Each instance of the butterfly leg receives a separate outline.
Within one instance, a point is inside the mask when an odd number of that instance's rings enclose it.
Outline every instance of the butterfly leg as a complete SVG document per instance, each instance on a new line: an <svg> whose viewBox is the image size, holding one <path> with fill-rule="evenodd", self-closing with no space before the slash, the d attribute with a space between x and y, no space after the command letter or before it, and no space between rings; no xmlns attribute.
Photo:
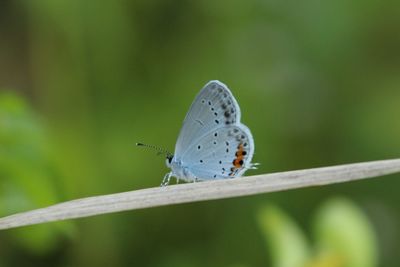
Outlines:
<svg viewBox="0 0 400 267"><path fill-rule="evenodd" d="M160 186L163 187L168 185L172 176L172 175L171 171L170 173L167 173L164 177L162 182Z"/></svg>

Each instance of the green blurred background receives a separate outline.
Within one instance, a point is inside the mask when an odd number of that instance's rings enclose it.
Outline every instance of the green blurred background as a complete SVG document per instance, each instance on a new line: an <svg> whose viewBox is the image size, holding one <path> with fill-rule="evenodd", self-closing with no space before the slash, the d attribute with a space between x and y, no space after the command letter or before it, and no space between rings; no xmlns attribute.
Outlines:
<svg viewBox="0 0 400 267"><path fill-rule="evenodd" d="M167 170L164 159L152 152L134 147L137 141L153 144L173 150L182 121L194 97L207 81L218 78L229 86L241 105L243 122L251 128L257 146L254 161L261 163L259 169L246 174L255 174L399 157L400 145L400 2L391 0L285 1L272 0L228 1L151 1L3 0L0 4L0 216L77 198L158 186ZM357 267L398 266L400 241L399 174L371 180L247 197L141 210L28 227L0 232L0 266L194 266Z"/></svg>

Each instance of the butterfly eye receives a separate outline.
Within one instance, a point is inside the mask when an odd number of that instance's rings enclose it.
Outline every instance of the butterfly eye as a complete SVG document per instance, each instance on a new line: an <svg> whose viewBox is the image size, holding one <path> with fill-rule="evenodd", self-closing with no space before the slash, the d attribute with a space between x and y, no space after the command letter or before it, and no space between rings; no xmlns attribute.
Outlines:
<svg viewBox="0 0 400 267"><path fill-rule="evenodd" d="M173 157L174 156L171 155L167 156L166 161L167 166L169 167L171 165Z"/></svg>

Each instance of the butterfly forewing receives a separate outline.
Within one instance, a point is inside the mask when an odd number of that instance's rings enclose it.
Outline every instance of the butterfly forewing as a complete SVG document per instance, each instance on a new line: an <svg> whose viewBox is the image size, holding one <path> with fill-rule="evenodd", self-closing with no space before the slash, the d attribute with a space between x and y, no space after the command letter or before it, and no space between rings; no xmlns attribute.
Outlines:
<svg viewBox="0 0 400 267"><path fill-rule="evenodd" d="M210 81L199 93L193 102L185 119L175 147L175 156L179 157L184 157L194 144L199 140L211 132L216 129L221 128L240 123L240 108L232 94L226 85L218 81Z"/></svg>

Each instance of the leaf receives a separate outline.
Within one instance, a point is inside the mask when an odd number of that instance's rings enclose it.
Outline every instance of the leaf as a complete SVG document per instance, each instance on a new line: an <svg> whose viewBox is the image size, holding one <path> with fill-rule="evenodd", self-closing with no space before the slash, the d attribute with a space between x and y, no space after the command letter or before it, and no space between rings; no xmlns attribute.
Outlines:
<svg viewBox="0 0 400 267"><path fill-rule="evenodd" d="M305 235L297 224L292 219L276 206L270 205L263 208L259 213L258 220L265 238L268 244L270 251L273 264L274 267L303 267L305 263L309 260L310 254L310 249L307 241Z"/></svg>
<svg viewBox="0 0 400 267"><path fill-rule="evenodd" d="M325 264L315 264L311 266L357 267L373 267L377 266L377 244L375 234L372 225L359 207L349 200L342 198L336 198L329 201L322 206L316 214L314 230L316 238L317 259Z"/></svg>
<svg viewBox="0 0 400 267"><path fill-rule="evenodd" d="M20 97L10 92L1 92L0 97L0 207L0 215L3 216L13 213L56 203L60 200L60 190L56 187L57 177L56 172L49 159L45 132L43 127L34 113ZM55 244L59 237L71 231L71 224L69 222L60 224L22 229L10 232L19 244L33 252L42 253L54 248Z"/></svg>

